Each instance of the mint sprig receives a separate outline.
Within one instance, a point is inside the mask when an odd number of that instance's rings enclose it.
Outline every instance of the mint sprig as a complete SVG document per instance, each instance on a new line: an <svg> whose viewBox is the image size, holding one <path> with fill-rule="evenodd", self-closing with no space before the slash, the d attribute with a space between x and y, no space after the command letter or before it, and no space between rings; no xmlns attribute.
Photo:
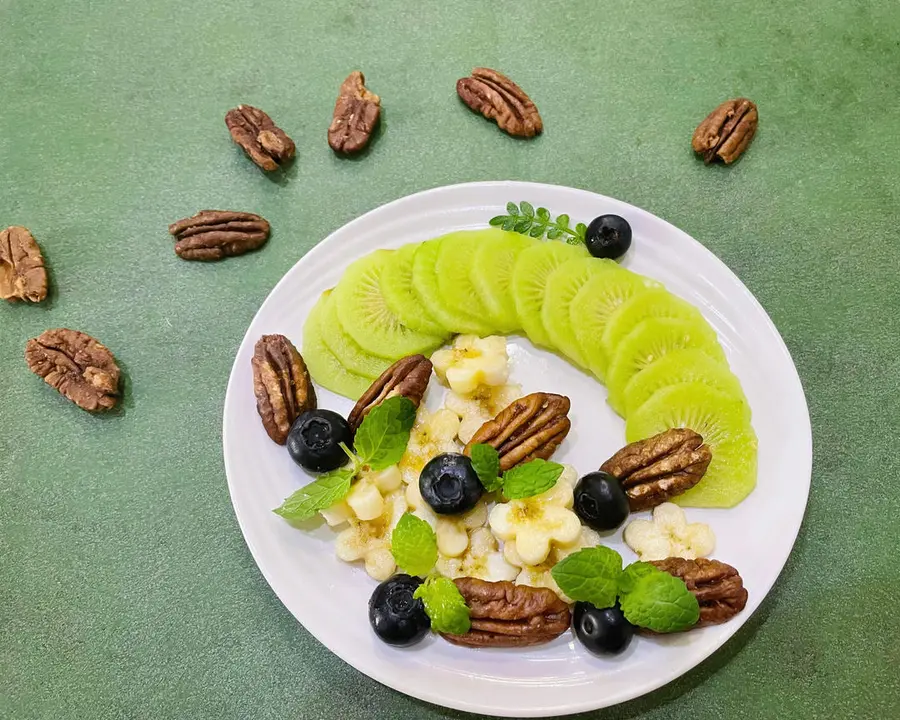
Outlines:
<svg viewBox="0 0 900 720"><path fill-rule="evenodd" d="M550 572L553 578L566 595L574 600L588 602L601 609L614 606L618 594L623 561L618 552L604 546L586 548L570 555L554 565Z"/></svg>
<svg viewBox="0 0 900 720"><path fill-rule="evenodd" d="M554 240L564 236L568 244L584 244L587 226L583 223L577 223L574 229L569 227L570 220L569 216L565 214L557 216L556 221L552 220L549 211L543 207L535 208L525 200L518 204L511 202L506 203L507 214L495 216L489 220L489 225L537 238L545 237L550 240Z"/></svg>
<svg viewBox="0 0 900 720"><path fill-rule="evenodd" d="M422 599L426 613L431 621L431 627L435 632L462 635L469 631L471 625L469 609L464 599L453 581L445 577L436 575L430 577L415 590L413 597L417 599Z"/></svg>
<svg viewBox="0 0 900 720"><path fill-rule="evenodd" d="M554 486L564 469L561 464L541 459L536 459L514 467L504 473L502 480L503 493L509 500L528 498L545 492Z"/></svg>
<svg viewBox="0 0 900 720"><path fill-rule="evenodd" d="M391 551L396 563L402 571L410 575L424 577L432 570L437 560L438 553L435 533L428 523L407 511L400 519L391 534Z"/></svg>
<svg viewBox="0 0 900 720"><path fill-rule="evenodd" d="M487 444L479 443L472 446L470 455L473 467L486 492L494 492L502 488L502 480L500 476L500 461L499 454L493 446Z"/></svg>
<svg viewBox="0 0 900 720"><path fill-rule="evenodd" d="M273 512L290 521L301 521L311 518L320 510L330 507L344 498L349 492L357 470L356 465L352 465L322 475L316 480L293 493L277 508Z"/></svg>

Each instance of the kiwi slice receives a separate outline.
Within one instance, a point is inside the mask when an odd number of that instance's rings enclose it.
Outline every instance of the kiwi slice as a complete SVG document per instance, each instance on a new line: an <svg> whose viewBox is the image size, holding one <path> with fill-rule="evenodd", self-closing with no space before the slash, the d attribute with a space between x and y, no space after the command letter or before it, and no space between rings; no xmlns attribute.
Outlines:
<svg viewBox="0 0 900 720"><path fill-rule="evenodd" d="M477 231L451 233L443 238L435 265L435 271L440 299L446 309L452 313L475 318L488 318L488 310L474 284L472 278L475 253L480 242Z"/></svg>
<svg viewBox="0 0 900 720"><path fill-rule="evenodd" d="M443 343L443 337L415 331L403 324L387 305L381 290L380 278L384 268L390 261L394 251L377 250L351 264L344 273L334 290L333 297L339 321L348 334L368 353L392 360L418 353L428 354Z"/></svg>
<svg viewBox="0 0 900 720"><path fill-rule="evenodd" d="M373 380L377 377L390 365L391 361L368 353L359 346L347 333L342 326L338 317L335 303L330 290L325 292L320 300L322 307L320 313L320 332L324 343L345 369L349 372L369 378Z"/></svg>
<svg viewBox="0 0 900 720"><path fill-rule="evenodd" d="M692 305L671 293L663 287L649 289L647 292L637 294L624 302L609 315L601 339L601 344L608 357L612 355L617 345L639 322L652 317L660 317L693 320L703 319L701 313Z"/></svg>
<svg viewBox="0 0 900 720"><path fill-rule="evenodd" d="M412 278L413 286L425 309L437 322L451 332L481 335L491 335L492 329L485 321L463 313L453 311L444 305L439 289L436 271L436 265L442 242L448 235L421 243L414 256Z"/></svg>
<svg viewBox="0 0 900 720"><path fill-rule="evenodd" d="M326 291L319 299L310 312L303 327L302 355L313 380L324 388L355 401L371 386L371 379L348 371L330 350L323 340L321 331L322 325L323 306L332 291Z"/></svg>
<svg viewBox="0 0 900 720"><path fill-rule="evenodd" d="M623 272L613 260L579 257L567 261L557 267L547 278L545 294L541 314L542 323L554 347L573 362L583 367L588 367L588 362L582 354L571 322L570 307L572 301L586 282L599 273Z"/></svg>
<svg viewBox="0 0 900 720"><path fill-rule="evenodd" d="M631 378L646 367L671 351L688 348L700 349L714 359L726 365L725 356L712 329L705 321L664 318L650 318L640 322L617 346L610 360L606 378L608 390L608 403L620 415L624 414L623 390Z"/></svg>
<svg viewBox="0 0 900 720"><path fill-rule="evenodd" d="M385 266L381 276L380 283L385 302L390 310L405 325L414 331L445 337L449 334L448 330L428 313L414 289L412 282L413 260L420 243L411 243L403 246L394 252L390 260Z"/></svg>
<svg viewBox="0 0 900 720"><path fill-rule="evenodd" d="M715 389L704 383L690 382L666 387L656 392L629 417L626 423L626 440L632 442L649 437L674 427L687 427L699 433L712 451L712 461L703 479L695 486L672 500L682 506L727 508L738 505L756 486L758 441L750 421L750 410L747 403Z"/></svg>
<svg viewBox="0 0 900 720"><path fill-rule="evenodd" d="M553 348L549 335L543 323L542 310L546 289L547 279L554 270L568 260L580 257L587 257L587 251L583 245L575 246L559 242L550 241L538 243L521 252L513 270L512 280L510 285L515 302L518 317L521 325L530 340L537 345Z"/></svg>
<svg viewBox="0 0 900 720"><path fill-rule="evenodd" d="M516 233L493 228L485 231L479 231L480 243L475 251L471 279L487 311L491 323L497 332L509 334L521 329L513 295L510 288L513 270L520 253L538 241Z"/></svg>
<svg viewBox="0 0 900 720"><path fill-rule="evenodd" d="M653 287L659 287L658 283L640 275L620 268L621 272L616 274L610 273L599 274L585 282L569 305L570 321L582 355L593 373L600 381L604 383L609 359L603 348L601 340L608 318L616 308L632 297Z"/></svg>

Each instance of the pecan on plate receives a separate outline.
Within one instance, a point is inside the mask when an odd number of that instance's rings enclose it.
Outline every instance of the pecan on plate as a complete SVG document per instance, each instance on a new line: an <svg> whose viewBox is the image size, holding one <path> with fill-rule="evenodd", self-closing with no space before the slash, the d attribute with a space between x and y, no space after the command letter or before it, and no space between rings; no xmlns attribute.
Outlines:
<svg viewBox="0 0 900 720"><path fill-rule="evenodd" d="M600 470L608 473L619 479L629 501L630 510L636 512L654 507L691 488L701 480L707 469L712 458L711 452L701 436L692 430L684 428L673 428L652 437L632 443L621 449L601 466Z"/></svg>
<svg viewBox="0 0 900 720"><path fill-rule="evenodd" d="M381 107L380 98L365 87L365 78L362 72L354 71L345 79L340 88L333 115L333 119L328 129L327 136L330 147L336 152L350 154L360 151L367 145L379 120Z"/></svg>
<svg viewBox="0 0 900 720"><path fill-rule="evenodd" d="M258 248L268 240L270 228L269 223L260 216L250 213L214 210L203 210L191 217L183 219L169 226L169 233L176 238L175 251L178 256L187 260L216 260L245 253Z"/></svg>
<svg viewBox="0 0 900 720"><path fill-rule="evenodd" d="M569 398L560 395L539 392L528 395L513 402L503 410L493 419L483 424L465 447L464 454L470 455L472 446L483 442L494 447L500 455L500 469L504 472L517 465L538 458L549 459L568 433L572 423L567 416L570 406Z"/></svg>
<svg viewBox="0 0 900 720"><path fill-rule="evenodd" d="M707 165L718 158L727 164L734 162L747 148L754 136L758 125L758 113L756 105L746 98L738 98L724 102L711 112L696 129L692 138L692 147L695 152L702 155Z"/></svg>
<svg viewBox="0 0 900 720"><path fill-rule="evenodd" d="M570 608L550 589L517 585L508 581L491 582L469 577L464 577L453 580L470 609L471 629L463 635L442 634L444 638L454 644L471 647L523 647L549 642L567 630L570 625Z"/></svg>
<svg viewBox="0 0 900 720"><path fill-rule="evenodd" d="M689 591L696 596L700 607L700 619L694 627L719 624L727 621L744 609L748 596L741 577L735 568L720 561L702 558L691 560L680 558L669 558L651 563L657 568L684 581Z"/></svg>
<svg viewBox="0 0 900 720"><path fill-rule="evenodd" d="M287 134L277 126L263 110L247 105L239 105L225 114L225 123L235 143L239 145L255 164L265 171L272 172L295 156L295 144Z"/></svg>
<svg viewBox="0 0 900 720"><path fill-rule="evenodd" d="M375 407L387 398L399 395L407 397L418 408L429 382L432 370L432 362L422 354L402 358L386 369L360 398L347 418L350 428L355 433L365 416Z"/></svg>
<svg viewBox="0 0 900 720"><path fill-rule="evenodd" d="M283 334L262 335L256 343L252 359L253 383L257 404L257 409L265 429L272 440L281 445L285 443L292 424L301 413L316 408L317 398L305 362L292 343Z"/></svg>
<svg viewBox="0 0 900 720"><path fill-rule="evenodd" d="M511 135L521 137L532 137L542 131L543 127L540 115L535 105L526 93L515 83L503 74L488 68L478 67L472 71L471 76L458 80L456 88L460 98L468 107L490 120L495 120L500 128Z"/></svg>
<svg viewBox="0 0 900 720"><path fill-rule="evenodd" d="M29 230L19 226L12 226L0 232L0 298L11 301L22 300L39 303L47 297L47 275L41 250Z"/></svg>
<svg viewBox="0 0 900 720"><path fill-rule="evenodd" d="M120 371L111 352L103 345L89 335L75 330L61 328L47 330L39 336L28 341L25 350L25 358L29 368L68 399L86 411L93 412L108 410L114 407L117 401Z"/></svg>

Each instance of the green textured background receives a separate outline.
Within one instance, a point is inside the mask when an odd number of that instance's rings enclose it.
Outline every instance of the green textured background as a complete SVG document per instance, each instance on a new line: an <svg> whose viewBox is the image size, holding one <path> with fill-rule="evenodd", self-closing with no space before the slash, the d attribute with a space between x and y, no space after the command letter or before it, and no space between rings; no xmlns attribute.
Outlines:
<svg viewBox="0 0 900 720"><path fill-rule="evenodd" d="M585 187L637 204L683 228L725 261L758 297L786 339L806 388L815 439L813 489L804 526L786 570L758 612L726 647L690 674L649 696L592 716L600 718L898 717L897 510L900 499L900 340L900 180L900 3L892 0L537 2L485 2L154 0L148 2L0 0L0 227L19 223L33 230L49 263L53 295L41 306L0 306L0 716L4 718L284 718L461 717L382 688L333 657L290 616L264 582L246 549L229 502L222 461L220 427L225 387L234 353L254 312L281 275L323 236L371 208L414 191L464 180L522 179ZM113 349L127 376L122 410L96 418L73 407L28 372L21 355L27 339L57 325L83 329ZM216 264L185 263L174 256L166 224L208 206L259 212L271 221L274 235L262 252ZM453 83L476 65L496 66L522 84L541 109L547 132L532 142L515 141L459 105ZM383 130L370 152L356 161L333 157L324 140L339 82L357 67L384 101ZM704 167L688 149L692 129L718 102L742 93L759 103L762 128L745 157L734 167ZM230 142L222 117L240 101L264 107L297 142L297 161L282 177L265 177Z"/></svg>

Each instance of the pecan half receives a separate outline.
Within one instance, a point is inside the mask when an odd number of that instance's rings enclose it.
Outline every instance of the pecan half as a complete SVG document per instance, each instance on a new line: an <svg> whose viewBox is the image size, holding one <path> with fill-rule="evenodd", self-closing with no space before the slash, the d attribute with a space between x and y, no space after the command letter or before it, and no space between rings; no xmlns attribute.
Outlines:
<svg viewBox="0 0 900 720"><path fill-rule="evenodd" d="M295 144L287 134L277 126L263 110L247 105L240 105L225 114L225 123L235 143L239 145L257 166L269 173L295 156Z"/></svg>
<svg viewBox="0 0 900 720"><path fill-rule="evenodd" d="M266 431L272 440L281 445L285 443L292 424L301 413L317 407L316 395L304 360L293 344L283 334L264 335L257 341L252 359L253 383L258 412Z"/></svg>
<svg viewBox="0 0 900 720"><path fill-rule="evenodd" d="M465 447L464 454L470 455L472 446L481 443L492 445L499 453L501 471L505 471L517 465L538 458L549 459L568 433L571 425L567 415L571 404L567 397L548 393L533 393L515 401L504 409L493 419L483 424Z"/></svg>
<svg viewBox="0 0 900 720"><path fill-rule="evenodd" d="M270 228L269 223L260 216L250 213L214 210L203 210L191 217L183 219L169 226L169 233L176 238L175 252L180 257L187 260L216 260L245 253L258 248L264 244L269 236Z"/></svg>
<svg viewBox="0 0 900 720"><path fill-rule="evenodd" d="M418 408L429 382L432 370L432 362L422 354L402 358L386 369L360 398L347 418L350 428L355 433L365 416L375 407L387 398L399 395L407 397Z"/></svg>
<svg viewBox="0 0 900 720"><path fill-rule="evenodd" d="M379 120L381 107L380 98L365 87L365 78L362 72L354 71L345 79L340 88L333 115L333 119L328 129L328 143L333 150L340 153L351 154L362 150L368 143Z"/></svg>
<svg viewBox="0 0 900 720"><path fill-rule="evenodd" d="M0 232L0 298L11 301L22 300L39 303L47 297L47 275L41 250L29 230L20 226L12 226Z"/></svg>
<svg viewBox="0 0 900 720"><path fill-rule="evenodd" d="M722 103L703 120L694 132L692 139L692 147L695 152L702 155L707 165L718 158L727 164L734 162L746 149L752 140L758 125L758 110L753 102L745 98L737 98Z"/></svg>
<svg viewBox="0 0 900 720"><path fill-rule="evenodd" d="M712 453L699 434L687 428L673 428L652 437L626 445L602 465L599 469L618 478L628 498L631 511L636 512L654 507L691 488L701 480L712 460Z"/></svg>
<svg viewBox="0 0 900 720"><path fill-rule="evenodd" d="M444 638L454 644L471 647L521 647L545 643L559 636L570 627L570 608L552 590L519 585L507 581L491 582L469 577L464 577L453 580L470 609L471 629L463 635L442 634Z"/></svg>
<svg viewBox="0 0 900 720"><path fill-rule="evenodd" d="M694 627L698 627L726 622L744 609L748 596L741 577L735 568L720 561L701 558L690 560L679 558L668 558L664 560L651 562L654 566L684 581L689 591L696 596L700 606L700 619Z"/></svg>
<svg viewBox="0 0 900 720"><path fill-rule="evenodd" d="M460 98L468 107L490 120L496 120L499 127L510 135L522 137L532 137L543 130L542 120L536 107L527 94L515 83L503 74L488 68L478 67L472 71L471 76L458 80L456 88Z"/></svg>
<svg viewBox="0 0 900 720"><path fill-rule="evenodd" d="M117 402L120 371L111 352L103 345L89 335L75 330L61 328L47 330L39 336L28 341L25 350L25 358L29 368L68 399L86 411L97 412L113 408Z"/></svg>

